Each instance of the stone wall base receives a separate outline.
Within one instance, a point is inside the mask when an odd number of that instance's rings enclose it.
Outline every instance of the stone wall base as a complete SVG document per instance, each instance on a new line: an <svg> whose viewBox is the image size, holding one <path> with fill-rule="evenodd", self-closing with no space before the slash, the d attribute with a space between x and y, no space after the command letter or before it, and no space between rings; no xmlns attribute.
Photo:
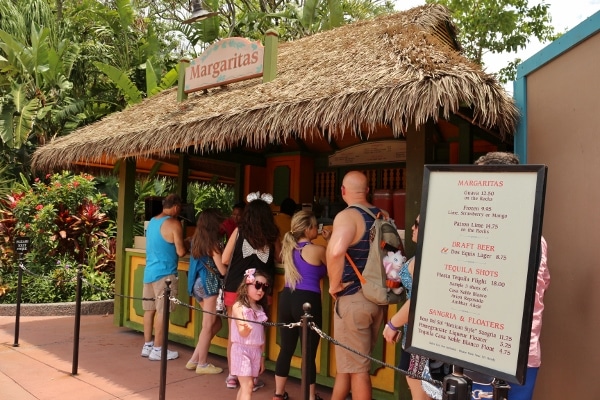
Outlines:
<svg viewBox="0 0 600 400"><path fill-rule="evenodd" d="M20 316L58 316L75 315L76 302L65 302L63 303L50 303L28 304L20 304ZM81 315L93 315L114 314L114 300L105 300L103 301L83 301L81 304ZM0 316L16 316L16 304L0 304Z"/></svg>

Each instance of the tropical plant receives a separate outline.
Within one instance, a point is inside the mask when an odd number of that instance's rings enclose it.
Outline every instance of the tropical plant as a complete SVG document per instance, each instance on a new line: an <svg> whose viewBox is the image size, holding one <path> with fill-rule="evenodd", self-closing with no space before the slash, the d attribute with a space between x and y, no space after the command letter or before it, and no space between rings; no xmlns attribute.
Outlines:
<svg viewBox="0 0 600 400"><path fill-rule="evenodd" d="M30 186L24 178L21 185L17 186L14 194L9 197L9 208L16 222L13 235L30 237L32 250L27 255L29 263L42 273L54 266L58 257L69 256L79 264L89 265L88 256L92 250L97 254L106 254L106 249L110 248L109 239L115 235L114 223L108 219L107 214L114 206L113 202L105 196L97 192L91 175L85 174L74 176L66 172L47 176L47 184L38 179ZM110 270L112 267L102 267Z"/></svg>
<svg viewBox="0 0 600 400"><path fill-rule="evenodd" d="M72 301L75 295L74 284L78 268L82 271L85 281L83 298L88 300L108 298L112 297L115 265L115 225L108 217L115 207L115 203L97 191L93 177L87 174L73 175L67 172L47 176L44 183L38 178L31 186L22 174L22 183L12 185L12 194L0 201L0 229L3 239L0 243L1 256L0 275L0 301L14 301L17 273L21 264L27 265L28 274L24 275L24 301L37 302L60 301ZM28 237L30 242L29 252L16 261L13 246L16 237Z"/></svg>
<svg viewBox="0 0 600 400"><path fill-rule="evenodd" d="M146 96L150 96L170 87L176 83L178 74L177 70L178 60L172 50L178 45L166 33L171 29L166 21L151 18L147 15L143 3L126 0L117 0L109 4L91 0L86 0L90 7L77 7L77 12L66 12L66 18L71 16L72 29L80 25L74 21L82 22L88 29L87 34L78 34L79 39L84 45L86 53L86 66L94 70L93 75L106 85L107 81L115 85L120 95L110 99L103 96L102 99L113 102L120 110L127 105L138 103ZM98 46L98 38L103 42L103 46ZM116 104L113 99L117 98Z"/></svg>
<svg viewBox="0 0 600 400"><path fill-rule="evenodd" d="M226 21L223 29L227 31L227 36L241 36L261 40L268 29L275 29L282 40L287 41L297 39L314 33L331 29L341 25L380 14L393 12L393 3L389 1L375 0L339 0L275 1L227 0L222 4L221 11L222 18Z"/></svg>
<svg viewBox="0 0 600 400"><path fill-rule="evenodd" d="M555 33L549 10L550 5L543 2L531 6L527 0L425 0L429 3L442 4L449 8L453 18L459 30L458 38L464 49L465 55L478 64L483 65L483 57L487 52L496 53L515 52L525 48L532 37L537 38L540 42L553 41L559 36ZM521 60L516 59L500 71L498 77L503 82L514 80L516 72L516 66Z"/></svg>
<svg viewBox="0 0 600 400"><path fill-rule="evenodd" d="M48 273L41 275L31 272L25 264L22 275L21 298L22 303L42 303L76 301L77 274L81 271L82 285L81 300L94 301L110 299L114 297L114 277L110 274L100 272L89 266L79 265L73 260L68 257L64 257L57 260L56 264ZM0 268L0 303L16 303L18 268Z"/></svg>
<svg viewBox="0 0 600 400"><path fill-rule="evenodd" d="M79 53L79 47L66 39L59 39L51 10L47 2L43 0L19 1L11 7L4 0L0 8L7 11L13 23L1 23L0 36L0 117L0 142L2 147L4 161L12 167L6 174L15 178L20 173L28 174L29 156L36 146L47 142L50 138L70 132L77 127L82 119L83 101L75 99L69 95L73 86L69 79L73 64Z"/></svg>
<svg viewBox="0 0 600 400"><path fill-rule="evenodd" d="M201 183L195 182L188 185L188 193L187 202L193 204L196 212L197 213L208 208L217 208L226 215L229 215L232 209L234 202L234 194L233 187L229 185L218 183L216 177L210 182Z"/></svg>

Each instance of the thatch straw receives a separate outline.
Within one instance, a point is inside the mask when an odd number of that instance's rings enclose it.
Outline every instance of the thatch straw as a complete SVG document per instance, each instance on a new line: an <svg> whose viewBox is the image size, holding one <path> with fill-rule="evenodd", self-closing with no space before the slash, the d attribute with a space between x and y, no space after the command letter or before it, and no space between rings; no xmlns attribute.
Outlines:
<svg viewBox="0 0 600 400"><path fill-rule="evenodd" d="M471 109L473 123L502 137L513 134L518 116L514 102L495 79L459 53L455 38L455 29L445 8L438 5L426 5L403 12L345 26L288 43L279 44L278 75L274 81L264 84L256 79L192 94L183 102L176 102L176 89L170 89L89 126L84 127L37 150L34 155L34 167L38 169L65 167L73 163L100 161L107 156L118 158L167 154L177 149L194 149L199 153L224 151L241 146L259 148L297 138L305 141L341 138L345 135L370 134L383 125L390 127L394 137L402 136L410 125L418 127L429 120L446 119L466 107Z"/></svg>

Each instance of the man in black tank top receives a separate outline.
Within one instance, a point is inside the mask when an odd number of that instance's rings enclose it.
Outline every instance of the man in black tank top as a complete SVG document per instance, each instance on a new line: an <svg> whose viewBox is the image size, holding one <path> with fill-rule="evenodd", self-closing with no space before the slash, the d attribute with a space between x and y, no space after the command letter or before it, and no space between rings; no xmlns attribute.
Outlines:
<svg viewBox="0 0 600 400"><path fill-rule="evenodd" d="M348 207L336 215L331 236L327 248L327 266L330 283L329 293L336 299L334 314L334 336L337 341L364 354L371 354L384 318L384 307L371 302L364 298L358 279L352 268L347 262L345 256L346 252L351 253L359 270L364 269L369 248L369 230L373 222L372 219L355 207ZM353 400L372 400L372 387L370 377L370 360L337 346L335 349L337 372L331 400L344 400L351 389ZM344 177L341 188L343 200L349 205L358 204L380 211L367 201L368 188L366 175L358 171L350 171Z"/></svg>

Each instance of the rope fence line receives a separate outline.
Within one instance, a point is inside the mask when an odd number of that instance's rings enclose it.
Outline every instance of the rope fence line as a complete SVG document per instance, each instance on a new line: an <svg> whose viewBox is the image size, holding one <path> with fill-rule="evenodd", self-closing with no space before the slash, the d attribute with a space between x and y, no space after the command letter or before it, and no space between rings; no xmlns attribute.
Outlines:
<svg viewBox="0 0 600 400"><path fill-rule="evenodd" d="M309 322L309 328L316 332L321 338L328 341L333 344L378 364L384 367L389 368L411 378L425 381L438 387L442 386L442 382L435 380L416 376L407 371L366 354L360 352L338 341L324 332L313 322ZM173 303L193 310L223 318L242 321L250 323L262 325L266 327L277 327L293 329L302 327L302 322L289 323L265 322L261 322L246 320L242 318L238 318L221 313L207 311L184 302L173 296L169 296L169 300ZM119 297L133 300L150 301L160 300L164 298L164 294L154 298L139 297L126 295L113 292L112 294ZM29 270L20 262L19 268L30 275L51 281L56 281L43 275L37 274ZM89 282L85 278L81 277L82 282L99 293L105 290L98 287Z"/></svg>
<svg viewBox="0 0 600 400"><path fill-rule="evenodd" d="M385 362L351 348L336 340L322 331L314 322L309 322L309 328L316 332L320 337L332 343L369 360L376 363L399 372L411 378L416 379L423 380L439 387L441 387L441 382L431 379L425 379L414 375L409 372ZM252 321L234 317L220 313L216 313L210 312L183 302L177 298L171 297L170 300L179 305L204 313L218 316L223 318L242 321L262 325L268 327L283 327L291 329L295 328L299 328L302 326L302 322L289 323L263 322Z"/></svg>

